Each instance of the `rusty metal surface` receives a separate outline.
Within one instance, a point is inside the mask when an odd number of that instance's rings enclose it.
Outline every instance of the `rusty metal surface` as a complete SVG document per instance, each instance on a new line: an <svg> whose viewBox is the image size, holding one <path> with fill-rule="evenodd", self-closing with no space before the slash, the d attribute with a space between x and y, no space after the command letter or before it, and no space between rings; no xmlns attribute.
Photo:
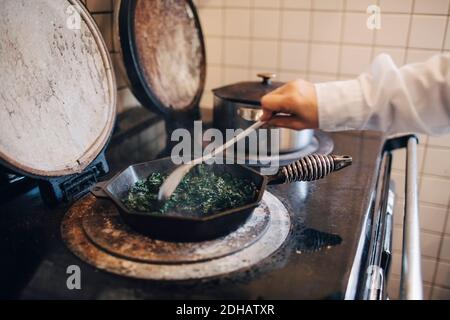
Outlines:
<svg viewBox="0 0 450 320"><path fill-rule="evenodd" d="M170 242L151 239L134 231L124 223L112 202L107 200L99 200L93 204L93 209L82 217L82 227L90 241L103 250L119 257L136 261L154 263L167 263L172 264L204 261L219 258L239 251L247 247L260 238L268 227L270 216L264 204L254 212L252 216L243 227L225 237L209 241L189 243Z"/></svg>
<svg viewBox="0 0 450 320"><path fill-rule="evenodd" d="M184 280L206 278L227 274L253 266L275 252L285 241L290 231L291 225L290 216L283 204L274 196L267 191L263 197L263 204L258 208L254 218L249 219L242 227L233 234L221 239L207 243L200 244L196 247L192 244L186 244L185 249L182 244L157 242L148 239L142 245L135 242L141 236L131 235L130 240L135 246L126 247L126 234L121 230L116 230L111 218L118 215L111 211L105 201L100 202L92 195L87 196L72 206L64 218L61 227L62 238L72 252L84 261L100 269L124 276L141 279L164 280ZM107 228L100 232L103 236L116 232L116 236L121 240L121 246L119 250L110 246L107 250L115 250L119 255L110 253L97 244L94 244L87 234L85 227L93 233L94 226L87 227L90 222L97 223L98 228ZM188 262L180 263L157 261L159 263L142 261L142 257L160 257L169 258L170 250L181 250L182 254L189 255L187 251L192 250L194 259ZM260 238L252 229L260 218L264 221L258 221L263 227L267 221L266 229L261 229ZM103 222L89 217L98 214L98 210L104 210ZM237 249L239 245L247 246L232 253L228 246ZM129 259L122 255L132 254L134 258L138 257L140 261ZM222 255L217 255L213 258L215 250L222 251ZM202 254L209 255L209 260L202 259ZM270 219L263 218L270 215ZM256 240L249 240L254 236ZM143 256L137 257L143 252ZM106 243L104 238L102 244ZM248 237L243 235L248 233ZM113 235L113 239L118 239Z"/></svg>
<svg viewBox="0 0 450 320"><path fill-rule="evenodd" d="M152 92L165 107L180 111L192 108L195 101L203 90L204 83L205 59L201 34L194 18L194 13L186 0L140 0L136 3L134 19L134 28L137 53L143 74L150 87Z"/></svg>

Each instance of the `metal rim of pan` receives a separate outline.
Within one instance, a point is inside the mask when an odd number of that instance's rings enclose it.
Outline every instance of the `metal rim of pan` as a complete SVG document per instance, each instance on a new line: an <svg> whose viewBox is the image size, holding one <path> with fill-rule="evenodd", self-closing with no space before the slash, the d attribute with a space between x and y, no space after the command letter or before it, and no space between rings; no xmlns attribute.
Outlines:
<svg viewBox="0 0 450 320"><path fill-rule="evenodd" d="M236 229L245 221L246 221L253 211L260 203L268 182L267 178L255 170L246 166L238 165L232 170L233 174L246 173L245 177L255 182L257 190L252 202L225 210L211 213L205 216L192 216L168 214L163 214L152 212L142 212L128 209L123 202L123 191L129 190L128 179L120 179L130 174L139 178L146 177L149 172L155 172L168 171L164 168L166 163L172 163L170 158L163 158L129 166L118 173L114 177L107 181L99 183L91 191L97 198L106 198L114 204L122 218L124 222L137 232L152 237L169 241L201 241L222 236ZM230 166L223 165L226 169ZM231 172L229 168L226 172Z"/></svg>
<svg viewBox="0 0 450 320"><path fill-rule="evenodd" d="M166 106L156 95L144 75L139 56L136 44L136 36L134 23L135 11L138 0L121 0L117 7L119 11L116 16L118 25L118 33L122 56L129 83L130 81L132 92L143 106L167 116L174 113L170 106ZM190 104L182 111L177 111L177 113L190 113L199 103L204 90L206 77L206 53L203 34L198 14L192 0L185 0L193 14L196 29L200 43L201 59L200 82L196 93Z"/></svg>
<svg viewBox="0 0 450 320"><path fill-rule="evenodd" d="M218 212L205 216L197 216L199 217L166 214L162 214L151 212L142 212L129 209L124 205L122 200L107 189L115 183L118 178L131 168L142 165L147 164L159 163L170 160L170 158L163 158L128 166L116 174L110 179L100 184L100 188L107 196L118 208L121 212L129 215L140 216L166 220L182 220L203 222L212 220L233 213L248 209L259 204L262 198L264 191L266 190L268 181L266 177L262 175L257 171L250 167L242 165L237 165L253 175L261 176L262 180L261 185L256 188L258 192L254 200L250 203ZM99 190L94 189L94 195Z"/></svg>

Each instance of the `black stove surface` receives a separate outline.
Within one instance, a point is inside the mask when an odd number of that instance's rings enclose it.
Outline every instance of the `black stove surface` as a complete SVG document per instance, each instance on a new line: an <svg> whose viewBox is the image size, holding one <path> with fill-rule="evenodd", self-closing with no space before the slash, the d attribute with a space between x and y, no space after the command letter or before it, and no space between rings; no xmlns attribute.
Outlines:
<svg viewBox="0 0 450 320"><path fill-rule="evenodd" d="M180 282L163 282L139 280L118 276L101 271L81 261L68 250L62 241L60 231L60 223L70 205L61 205L53 209L46 208L40 199L39 191L35 189L0 206L0 298L43 299L184 299L340 299L344 297L364 218L369 206L378 170L378 163L383 140L381 134L369 132L330 133L335 145L333 153L353 155L353 165L320 181L270 187L269 191L278 197L288 209L294 225L292 233L279 251L250 269L214 279ZM110 175L130 164L150 160L158 156L144 148L131 159L128 151L130 147L126 139L109 147L107 157L111 170ZM66 283L69 276L66 269L72 265L80 266L81 273L81 290L69 290ZM165 138L161 135L159 143L164 143Z"/></svg>

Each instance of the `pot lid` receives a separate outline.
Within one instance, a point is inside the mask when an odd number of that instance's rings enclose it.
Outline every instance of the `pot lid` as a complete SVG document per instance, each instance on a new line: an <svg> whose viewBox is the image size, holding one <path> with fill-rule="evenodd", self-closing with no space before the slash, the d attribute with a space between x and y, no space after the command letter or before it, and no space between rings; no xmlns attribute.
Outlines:
<svg viewBox="0 0 450 320"><path fill-rule="evenodd" d="M0 161L7 166L26 175L41 177L49 177L62 176L81 172L100 154L110 137L115 119L116 85L108 52L94 21L80 2L76 0L43 0L39 1L19 0L2 0L2 11L0 22L0 80Z"/></svg>
<svg viewBox="0 0 450 320"><path fill-rule="evenodd" d="M268 93L280 87L285 83L281 82L275 82L271 80L277 76L273 73L260 73L256 75L263 80L259 82L255 81L251 82L241 82L219 88L213 90L214 95L220 98L228 100L234 102L242 103L259 106L261 98Z"/></svg>
<svg viewBox="0 0 450 320"><path fill-rule="evenodd" d="M202 32L198 16L194 4L189 0L122 0L116 13L116 31L119 37L123 60L127 75L133 92L139 101L146 107L163 114L191 111L197 108L204 89L206 73L206 63L205 50Z"/></svg>

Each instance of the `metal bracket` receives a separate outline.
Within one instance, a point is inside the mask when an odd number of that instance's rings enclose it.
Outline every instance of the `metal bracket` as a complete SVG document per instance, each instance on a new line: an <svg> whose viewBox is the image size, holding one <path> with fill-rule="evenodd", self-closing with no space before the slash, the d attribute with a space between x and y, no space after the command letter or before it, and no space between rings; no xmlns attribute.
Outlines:
<svg viewBox="0 0 450 320"><path fill-rule="evenodd" d="M43 200L46 205L52 207L61 202L71 202L79 199L88 192L93 185L97 183L98 178L106 174L109 170L109 168L103 152L97 158L92 164L81 173L65 177L55 178L47 180L40 180L38 183L40 192Z"/></svg>

